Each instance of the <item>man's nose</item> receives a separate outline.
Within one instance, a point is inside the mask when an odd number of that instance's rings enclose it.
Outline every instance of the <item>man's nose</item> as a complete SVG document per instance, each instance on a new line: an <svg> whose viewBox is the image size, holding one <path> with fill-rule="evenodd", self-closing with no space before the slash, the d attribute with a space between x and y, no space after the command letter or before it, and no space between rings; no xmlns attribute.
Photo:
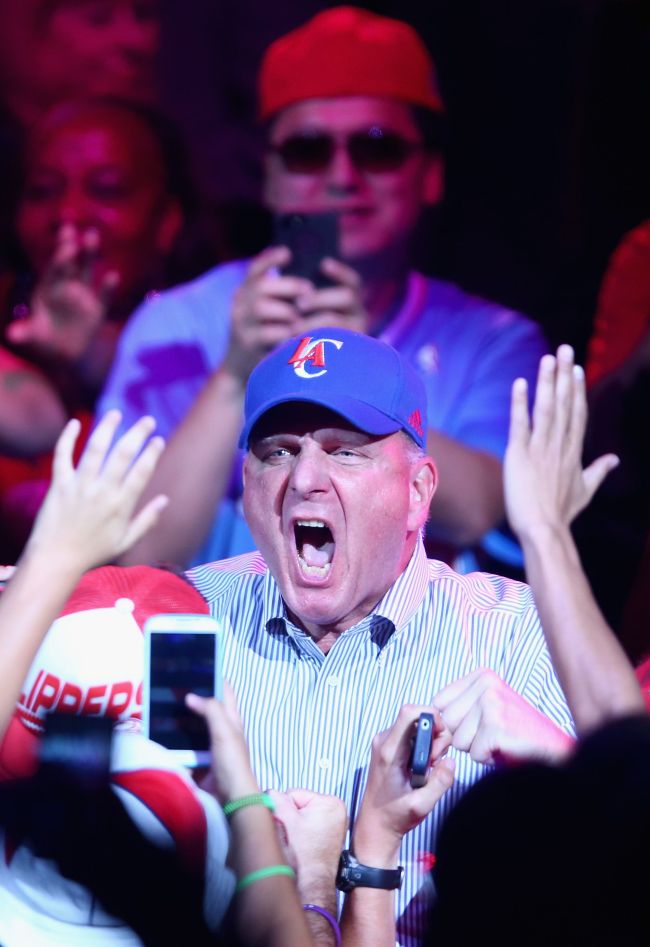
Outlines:
<svg viewBox="0 0 650 947"><path fill-rule="evenodd" d="M311 446L307 446L299 451L293 458L289 486L298 495L307 496L311 494L324 492L328 489L329 481L326 458L321 451L318 451Z"/></svg>
<svg viewBox="0 0 650 947"><path fill-rule="evenodd" d="M345 141L340 141L336 143L330 163L327 169L327 186L331 191L344 193L356 190L361 180L361 174L351 158Z"/></svg>

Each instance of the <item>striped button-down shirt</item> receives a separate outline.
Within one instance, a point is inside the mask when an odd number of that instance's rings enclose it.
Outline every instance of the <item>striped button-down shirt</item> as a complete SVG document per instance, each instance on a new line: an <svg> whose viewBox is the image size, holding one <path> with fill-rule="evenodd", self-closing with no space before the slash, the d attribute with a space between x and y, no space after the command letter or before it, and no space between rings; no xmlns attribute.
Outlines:
<svg viewBox="0 0 650 947"><path fill-rule="evenodd" d="M342 797L353 821L366 783L372 739L377 733L392 726L403 703L429 704L442 687L478 668L489 668L568 733L573 733L573 723L549 657L530 588L511 580L481 573L461 576L441 562L428 560L420 542L408 566L372 612L358 624L342 633L326 655L290 620L277 585L259 552L194 568L189 577L209 602L213 615L224 622L223 675L233 686L246 730L254 770L262 787L283 790L299 787ZM427 854L435 851L436 835L446 813L464 791L484 773L486 766L473 762L467 753L457 752L455 784L423 823L404 837L399 862L405 866L404 882L397 900L398 943L413 947L422 941L432 892Z"/></svg>

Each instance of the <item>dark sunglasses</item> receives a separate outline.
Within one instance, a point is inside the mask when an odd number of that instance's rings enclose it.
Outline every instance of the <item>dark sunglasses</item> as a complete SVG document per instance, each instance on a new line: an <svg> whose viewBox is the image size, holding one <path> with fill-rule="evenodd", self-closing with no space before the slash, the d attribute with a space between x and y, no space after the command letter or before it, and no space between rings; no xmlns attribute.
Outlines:
<svg viewBox="0 0 650 947"><path fill-rule="evenodd" d="M408 140L396 133L374 126L366 130L352 133L344 141L350 159L358 170L373 173L389 172L398 170L414 152L422 150L422 143ZM311 174L323 172L331 163L337 144L337 139L323 131L311 134L305 133L290 136L281 142L270 146L271 151L278 154L288 172L299 174Z"/></svg>

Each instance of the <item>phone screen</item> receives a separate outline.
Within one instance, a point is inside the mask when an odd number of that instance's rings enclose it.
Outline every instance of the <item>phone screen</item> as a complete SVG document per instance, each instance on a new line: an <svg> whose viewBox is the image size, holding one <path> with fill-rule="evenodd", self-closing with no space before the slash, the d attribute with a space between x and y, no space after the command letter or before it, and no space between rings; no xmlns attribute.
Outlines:
<svg viewBox="0 0 650 947"><path fill-rule="evenodd" d="M203 719L185 706L185 695L190 692L206 697L215 696L216 635L212 633L198 633L190 631L150 631L149 676L148 736L152 740L171 750L208 751L210 746L208 730Z"/></svg>

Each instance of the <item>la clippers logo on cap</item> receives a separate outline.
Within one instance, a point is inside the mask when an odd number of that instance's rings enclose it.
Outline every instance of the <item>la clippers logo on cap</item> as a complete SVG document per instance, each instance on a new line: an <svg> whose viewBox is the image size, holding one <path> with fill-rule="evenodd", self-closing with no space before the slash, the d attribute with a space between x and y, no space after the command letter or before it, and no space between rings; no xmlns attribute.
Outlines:
<svg viewBox="0 0 650 947"><path fill-rule="evenodd" d="M340 340L326 338L314 340L310 337L305 337L301 341L293 355L288 361L288 365L293 365L295 373L302 378L315 378L326 374L325 343L329 342L340 350L344 343ZM322 369L319 371L306 371L309 364L314 369Z"/></svg>

